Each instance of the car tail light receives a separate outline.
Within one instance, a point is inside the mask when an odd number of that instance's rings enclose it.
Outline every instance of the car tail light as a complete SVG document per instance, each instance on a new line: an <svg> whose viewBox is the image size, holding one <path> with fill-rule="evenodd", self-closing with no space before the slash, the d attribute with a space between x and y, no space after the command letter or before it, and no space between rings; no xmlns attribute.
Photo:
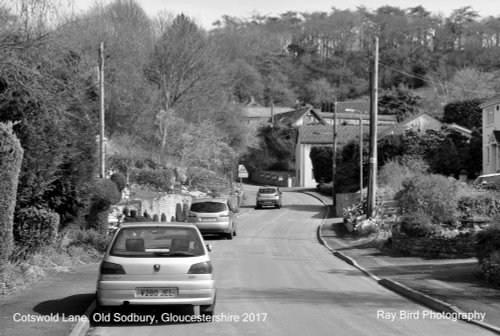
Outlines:
<svg viewBox="0 0 500 336"><path fill-rule="evenodd" d="M104 262L101 263L100 270L101 274L126 274L126 273L122 265L104 261Z"/></svg>
<svg viewBox="0 0 500 336"><path fill-rule="evenodd" d="M203 262L201 263L193 264L190 268L188 272L188 274L211 274L212 272L212 266L211 262Z"/></svg>
<svg viewBox="0 0 500 336"><path fill-rule="evenodd" d="M229 211L225 211L227 212L224 212L220 214L219 213L219 217L229 217Z"/></svg>

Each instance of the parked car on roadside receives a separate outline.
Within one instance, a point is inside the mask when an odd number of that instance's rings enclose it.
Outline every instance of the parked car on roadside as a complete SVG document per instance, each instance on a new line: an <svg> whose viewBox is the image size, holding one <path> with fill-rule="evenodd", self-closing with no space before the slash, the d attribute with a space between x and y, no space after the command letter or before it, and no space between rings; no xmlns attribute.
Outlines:
<svg viewBox="0 0 500 336"><path fill-rule="evenodd" d="M202 235L195 226L185 223L172 223L143 222L139 223L125 223L117 229L100 265L97 283L96 299L99 309L123 306L148 305L182 305L199 306L200 314L206 316L213 316L216 300L216 290L212 266L209 255L210 246L205 245Z"/></svg>
<svg viewBox="0 0 500 336"><path fill-rule="evenodd" d="M222 234L228 239L233 239L233 236L237 235L237 214L239 211L227 198L204 198L202 199L193 200L190 207L188 218L188 222L193 224L204 234Z"/></svg>
<svg viewBox="0 0 500 336"><path fill-rule="evenodd" d="M474 186L485 189L494 190L500 190L500 173L496 173L492 174L489 174L478 176L474 182L473 183Z"/></svg>
<svg viewBox="0 0 500 336"><path fill-rule="evenodd" d="M260 209L264 206L270 206L279 209L282 207L282 193L278 187L270 186L260 187L257 192L256 197L256 209Z"/></svg>

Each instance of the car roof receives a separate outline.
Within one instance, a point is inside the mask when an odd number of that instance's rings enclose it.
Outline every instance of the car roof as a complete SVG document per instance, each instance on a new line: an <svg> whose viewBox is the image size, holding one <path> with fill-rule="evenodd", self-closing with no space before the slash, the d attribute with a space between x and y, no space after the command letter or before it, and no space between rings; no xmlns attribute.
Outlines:
<svg viewBox="0 0 500 336"><path fill-rule="evenodd" d="M142 228L147 226L150 227L162 227L166 228L169 227L186 228L190 228L197 227L192 224L184 222L126 222L121 225L120 228Z"/></svg>
<svg viewBox="0 0 500 336"><path fill-rule="evenodd" d="M487 174L478 176L478 178L491 177L500 176L500 173L494 173L492 174Z"/></svg>
<svg viewBox="0 0 500 336"><path fill-rule="evenodd" d="M217 198L207 198L195 199L191 202L193 203L208 202L226 203L228 199L219 197Z"/></svg>

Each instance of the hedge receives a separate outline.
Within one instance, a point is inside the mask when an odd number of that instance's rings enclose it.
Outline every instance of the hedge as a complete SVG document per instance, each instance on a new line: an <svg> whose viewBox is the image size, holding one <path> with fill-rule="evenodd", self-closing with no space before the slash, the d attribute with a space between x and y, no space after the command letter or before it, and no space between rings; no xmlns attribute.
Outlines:
<svg viewBox="0 0 500 336"><path fill-rule="evenodd" d="M40 250L41 247L48 246L54 243L57 237L60 222L60 218L58 214L48 209L41 209L33 207L21 209L16 212L14 228L14 237L22 252L21 255L24 256L30 255Z"/></svg>
<svg viewBox="0 0 500 336"><path fill-rule="evenodd" d="M23 150L18 139L13 133L11 124L0 123L0 243L0 265L4 265L12 253L13 247L13 224L18 182L23 155Z"/></svg>

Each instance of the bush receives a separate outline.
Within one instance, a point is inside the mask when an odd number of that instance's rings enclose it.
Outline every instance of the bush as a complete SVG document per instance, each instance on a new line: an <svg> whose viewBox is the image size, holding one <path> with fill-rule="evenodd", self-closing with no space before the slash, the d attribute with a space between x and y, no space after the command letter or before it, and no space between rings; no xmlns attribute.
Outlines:
<svg viewBox="0 0 500 336"><path fill-rule="evenodd" d="M110 180L114 183L115 183L119 192L122 192L126 185L126 179L124 175L120 173L113 173L115 174L111 175Z"/></svg>
<svg viewBox="0 0 500 336"><path fill-rule="evenodd" d="M116 186L117 185L108 179L98 179L95 183L88 216L88 220L87 220L89 228L97 230L101 232L107 232L108 222L108 213L111 205L118 203L121 199L121 195Z"/></svg>
<svg viewBox="0 0 500 336"><path fill-rule="evenodd" d="M73 233L72 238L68 246L69 247L73 246L82 247L88 247L93 248L98 251L104 253L111 239L111 236L104 233L100 233L94 230L78 230Z"/></svg>
<svg viewBox="0 0 500 336"><path fill-rule="evenodd" d="M477 233L475 239L476 256L478 259L482 272L486 279L492 281L498 285L500 285L500 223L495 223L484 230Z"/></svg>
<svg viewBox="0 0 500 336"><path fill-rule="evenodd" d="M185 220L184 213L182 207L183 206L179 203L177 203L176 206L176 210L175 215L177 223L178 222L183 222Z"/></svg>
<svg viewBox="0 0 500 336"><path fill-rule="evenodd" d="M492 194L479 191L475 191L468 188L459 198L458 201L458 209L460 213L462 218L473 218L477 217L481 218L483 217L494 218L500 215L500 201Z"/></svg>
<svg viewBox="0 0 500 336"><path fill-rule="evenodd" d="M433 224L432 219L429 215L421 210L416 210L418 211L406 214L401 217L399 229L401 233L411 237L427 237L432 236L437 234L441 230L437 224Z"/></svg>
<svg viewBox="0 0 500 336"><path fill-rule="evenodd" d="M31 208L20 209L16 214L14 229L14 237L22 252L20 254L24 256L30 255L40 250L41 247L50 245L54 243L56 239L60 222L60 218L58 214L48 209L41 209L30 207Z"/></svg>
<svg viewBox="0 0 500 336"><path fill-rule="evenodd" d="M399 214L423 213L430 217L433 223L448 225L452 227L458 226L459 213L458 210L458 184L441 175L420 175L406 179L403 183L403 188L395 195L395 199Z"/></svg>
<svg viewBox="0 0 500 336"><path fill-rule="evenodd" d="M135 168L130 170L130 182L149 187L155 190L163 191L167 191L173 183L175 178L175 172L170 169L139 169Z"/></svg>
<svg viewBox="0 0 500 336"><path fill-rule="evenodd" d="M333 186L331 182L329 183L321 183L317 185L317 191L323 195L330 196L332 196L333 192Z"/></svg>
<svg viewBox="0 0 500 336"><path fill-rule="evenodd" d="M12 126L0 123L0 243L0 265L2 265L8 260L13 248L13 228L14 214L19 176L23 154L23 151L19 141L12 131Z"/></svg>
<svg viewBox="0 0 500 336"><path fill-rule="evenodd" d="M391 190L395 193L403 188L403 182L407 179L416 176L425 174L428 172L429 168L428 164L422 159L418 157L408 156L402 156L389 160L380 170L379 177L379 181L381 185Z"/></svg>

